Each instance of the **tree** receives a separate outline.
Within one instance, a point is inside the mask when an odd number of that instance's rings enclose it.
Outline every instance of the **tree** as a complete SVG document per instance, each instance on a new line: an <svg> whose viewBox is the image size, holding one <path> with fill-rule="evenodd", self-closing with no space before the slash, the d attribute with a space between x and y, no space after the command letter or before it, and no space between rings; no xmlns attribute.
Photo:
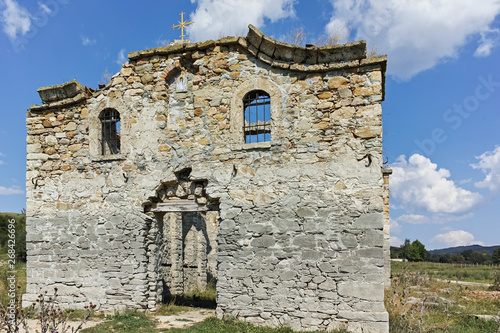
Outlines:
<svg viewBox="0 0 500 333"><path fill-rule="evenodd" d="M408 259L411 261L423 261L425 260L427 256L427 252L424 245L423 245L420 241L416 240L410 245L409 250L409 254Z"/></svg>
<svg viewBox="0 0 500 333"><path fill-rule="evenodd" d="M474 262L471 262L471 258L473 255L474 251L470 250L466 250L461 253L461 254L464 258L467 263L472 263Z"/></svg>
<svg viewBox="0 0 500 333"><path fill-rule="evenodd" d="M450 256L450 262L453 263L465 263L465 261L464 257L460 254L456 253L452 253Z"/></svg>
<svg viewBox="0 0 500 333"><path fill-rule="evenodd" d="M491 257L487 251L483 252L473 251L469 256L468 258L465 258L467 263L474 264L483 264L487 261L490 260L490 256Z"/></svg>
<svg viewBox="0 0 500 333"><path fill-rule="evenodd" d="M439 257L439 262L442 263L449 263L451 262L450 255L451 254L441 254Z"/></svg>
<svg viewBox="0 0 500 333"><path fill-rule="evenodd" d="M492 255L492 262L496 264L500 264L500 248L499 248L495 250Z"/></svg>
<svg viewBox="0 0 500 333"><path fill-rule="evenodd" d="M410 246L411 244L409 239L405 239L403 247L403 258L408 260L409 258Z"/></svg>

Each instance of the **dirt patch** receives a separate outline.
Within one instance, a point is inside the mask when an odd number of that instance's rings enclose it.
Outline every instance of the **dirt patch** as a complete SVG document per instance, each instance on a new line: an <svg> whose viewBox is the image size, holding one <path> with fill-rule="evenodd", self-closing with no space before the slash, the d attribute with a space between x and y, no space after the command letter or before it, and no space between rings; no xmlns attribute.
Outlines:
<svg viewBox="0 0 500 333"><path fill-rule="evenodd" d="M36 332L36 331L40 332L41 330L41 326L38 320L28 320L28 324L29 332ZM83 326L82 324L82 329L92 327L104 321L104 319L98 319L98 318L94 320L88 320ZM75 329L79 326L81 321L68 321L66 327L74 327ZM21 328L19 333L25 333L27 332L23 329L25 328Z"/></svg>
<svg viewBox="0 0 500 333"><path fill-rule="evenodd" d="M465 290L460 293L466 296L480 298L489 299L493 299L497 300L500 299L500 291L481 291L483 290L475 291Z"/></svg>
<svg viewBox="0 0 500 333"><path fill-rule="evenodd" d="M456 284L459 284L469 286L489 287L492 286L492 284L482 283L473 282L461 281L452 280L440 279L435 279L436 281L445 282Z"/></svg>
<svg viewBox="0 0 500 333"><path fill-rule="evenodd" d="M215 310L211 309L200 309L196 310L184 312L174 315L154 316L154 318L158 320L157 328L180 328L192 325L193 324L205 320L206 318L215 316Z"/></svg>
<svg viewBox="0 0 500 333"><path fill-rule="evenodd" d="M152 315L152 317L158 321L157 328L182 328L202 321L209 317L215 316L215 310L200 308L178 313L174 315ZM40 323L36 320L28 320L28 324L29 332L40 332L41 328ZM89 328L97 325L105 321L105 319L95 318L90 318L81 328ZM66 327L72 327L76 328L80 323L80 321L71 321L67 323ZM26 333L25 329L21 329L19 333Z"/></svg>

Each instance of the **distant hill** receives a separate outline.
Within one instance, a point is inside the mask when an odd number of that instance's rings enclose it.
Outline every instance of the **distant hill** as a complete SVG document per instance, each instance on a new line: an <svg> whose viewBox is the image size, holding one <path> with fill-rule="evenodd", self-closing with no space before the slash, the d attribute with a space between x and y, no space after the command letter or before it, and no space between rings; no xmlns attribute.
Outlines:
<svg viewBox="0 0 500 333"><path fill-rule="evenodd" d="M451 254L455 253L459 254L465 251L470 250L478 252L482 252L487 251L491 254L492 254L494 250L500 248L500 245L492 246L485 247L480 245L471 245L467 246L463 246L453 247L428 251L429 253L434 254Z"/></svg>

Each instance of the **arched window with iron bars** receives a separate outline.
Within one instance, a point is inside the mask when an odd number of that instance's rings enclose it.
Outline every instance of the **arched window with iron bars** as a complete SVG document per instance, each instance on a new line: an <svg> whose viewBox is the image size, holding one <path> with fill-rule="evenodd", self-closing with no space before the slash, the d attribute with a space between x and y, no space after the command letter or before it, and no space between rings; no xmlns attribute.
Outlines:
<svg viewBox="0 0 500 333"><path fill-rule="evenodd" d="M243 132L244 132L245 143L249 143L266 142L271 141L271 120L270 99L270 95L266 92L262 90L255 90L247 93L243 98L244 114Z"/></svg>
<svg viewBox="0 0 500 333"><path fill-rule="evenodd" d="M101 155L112 155L120 153L120 114L117 110L113 109L106 109L101 112L99 117L101 124Z"/></svg>

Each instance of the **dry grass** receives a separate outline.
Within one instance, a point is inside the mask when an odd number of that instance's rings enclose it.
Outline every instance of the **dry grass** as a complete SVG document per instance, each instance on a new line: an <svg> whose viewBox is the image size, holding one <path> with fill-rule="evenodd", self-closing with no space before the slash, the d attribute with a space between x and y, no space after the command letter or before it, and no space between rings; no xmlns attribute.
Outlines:
<svg viewBox="0 0 500 333"><path fill-rule="evenodd" d="M494 321L487 321L477 318L473 315L500 315L500 300L498 292L488 291L486 287L473 287L437 281L430 277L429 273L410 269L418 266L407 266L405 270L397 269L393 272L392 289L386 291L385 305L389 313L391 332L466 332L470 333L479 332L498 332L499 324Z"/></svg>

